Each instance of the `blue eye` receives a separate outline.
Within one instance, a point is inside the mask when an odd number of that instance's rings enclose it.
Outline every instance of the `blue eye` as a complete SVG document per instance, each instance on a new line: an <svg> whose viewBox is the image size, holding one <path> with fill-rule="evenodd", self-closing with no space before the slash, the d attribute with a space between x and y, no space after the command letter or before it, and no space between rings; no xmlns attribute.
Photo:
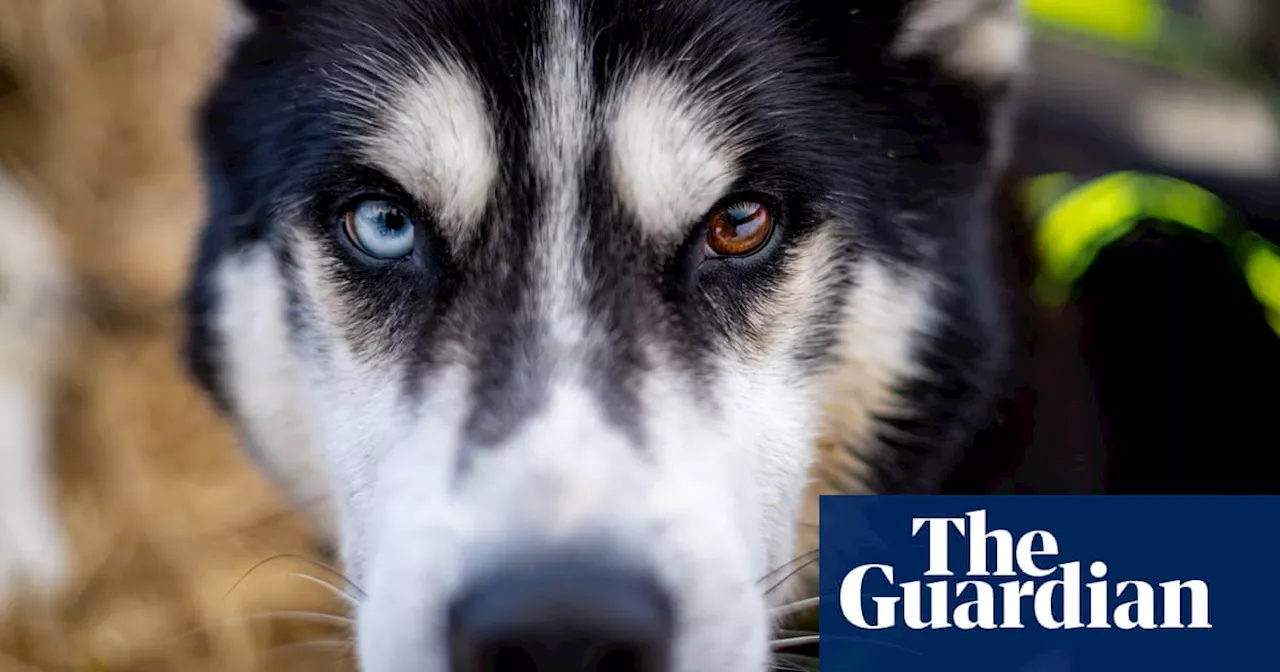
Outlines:
<svg viewBox="0 0 1280 672"><path fill-rule="evenodd" d="M401 208L392 203L381 201L366 201L360 203L346 214L345 229L350 240L366 254L379 259L396 259L409 256L415 248L415 224Z"/></svg>

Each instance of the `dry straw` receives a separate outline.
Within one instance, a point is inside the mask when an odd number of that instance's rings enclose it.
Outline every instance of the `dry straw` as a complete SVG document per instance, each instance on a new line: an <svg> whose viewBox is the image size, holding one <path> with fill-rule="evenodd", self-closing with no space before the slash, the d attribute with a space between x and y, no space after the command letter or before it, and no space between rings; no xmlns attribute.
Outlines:
<svg viewBox="0 0 1280 672"><path fill-rule="evenodd" d="M30 599L0 614L0 671L229 672L351 669L347 629L341 619L314 616L342 614L342 603L323 586L298 574L333 583L338 577L319 566L310 532L238 451L230 433L187 380L177 357L180 314L176 305L203 207L191 137L191 111L219 63L218 39L224 26L222 0L0 0L0 164L20 180L52 215L79 287L74 332L64 351L51 447L60 491L59 504L73 553L73 581L52 604Z"/></svg>

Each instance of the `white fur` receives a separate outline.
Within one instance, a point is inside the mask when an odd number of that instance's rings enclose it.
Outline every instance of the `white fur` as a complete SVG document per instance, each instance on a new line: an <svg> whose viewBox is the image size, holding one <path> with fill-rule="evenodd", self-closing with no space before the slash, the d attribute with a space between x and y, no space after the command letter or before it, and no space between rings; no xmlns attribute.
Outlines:
<svg viewBox="0 0 1280 672"><path fill-rule="evenodd" d="M524 554L561 542L600 538L637 565L650 568L669 586L686 626L677 641L677 670L763 670L766 658L767 618L756 583L766 564L760 534L756 441L783 438L784 442L767 444L769 450L793 455L792 484L802 487L807 446L786 427L753 426L745 415L758 411L781 386L754 387L751 381L728 377L725 389L733 398L751 401L727 417L711 417L673 371L647 379L643 416L651 442L641 451L607 420L590 390L565 379L553 384L543 409L502 445L480 450L460 444L459 422L466 412L465 373L446 373L418 409L418 421L407 427L393 416L379 415L388 428L377 435L393 442L381 455L368 517L360 524L368 555L358 569L370 598L360 605L360 651L368 670L398 670L408 651L427 652L414 663L426 669L442 669L445 653L441 617L450 599L473 572L505 563L518 563ZM453 463L465 451L472 461L466 477L458 481ZM342 417L334 419L328 429L351 438L355 434ZM405 591L406 586L431 586L431 590ZM369 412L367 402L351 416ZM770 413L770 420L790 415Z"/></svg>
<svg viewBox="0 0 1280 672"><path fill-rule="evenodd" d="M221 54L225 56L233 52L240 42L255 31L257 27L257 21L244 6L240 0L222 0L222 7L223 13L220 40Z"/></svg>
<svg viewBox="0 0 1280 672"><path fill-rule="evenodd" d="M908 414L910 409L900 407L896 386L926 374L917 355L921 341L936 330L936 285L927 272L891 269L873 257L861 260L855 270L855 286L843 313L834 361L819 396L823 400L820 451L806 499L803 524L798 531L797 556L818 549L818 505L821 494L863 494L872 475L868 461L877 459L883 447L875 435L875 417ZM805 584L814 585L816 566L797 573L787 592L802 589Z"/></svg>
<svg viewBox="0 0 1280 672"><path fill-rule="evenodd" d="M337 533L330 495L329 473L310 426L305 401L308 388L298 360L290 346L289 329L285 322L285 299L282 279L269 249L261 246L224 261L218 273L218 287L223 303L217 325L222 343L224 382L255 450L263 451L267 470L283 483L293 498L312 514L324 534L332 539Z"/></svg>
<svg viewBox="0 0 1280 672"><path fill-rule="evenodd" d="M553 3L545 28L547 44L541 56L538 87L533 104L531 154L535 169L547 187L544 206L545 220L539 223L542 234L538 242L543 282L538 289L540 298L540 315L546 323L550 339L564 356L558 359L565 365L572 366L590 327L580 304L586 290L582 259L585 246L582 230L585 213L580 211L580 192L586 155L592 135L587 105L592 93L587 49L583 41L581 19L572 3Z"/></svg>
<svg viewBox="0 0 1280 672"><path fill-rule="evenodd" d="M69 561L50 474L51 404L70 315L70 275L60 250L56 229L37 203L14 178L0 168L0 612L17 592L34 591L40 595L51 595L63 588L69 577Z"/></svg>
<svg viewBox="0 0 1280 672"><path fill-rule="evenodd" d="M752 374L754 390L741 398L726 400L727 404L742 408L746 418L774 415L788 424L778 428L776 435L757 438L759 449L756 482L777 485L761 490L764 529L767 548L767 571L793 559L796 525L801 516L806 476L811 470L816 456L812 448L818 437L822 421L821 394L825 391L805 380L787 354L801 350L814 335L816 326L830 319L824 301L833 295L841 266L841 247L833 228L842 224L834 223L791 252L788 261L788 280L781 288L778 296L760 310L756 326L768 334L761 349L747 354L736 369ZM787 598L785 591L778 591L773 600Z"/></svg>
<svg viewBox="0 0 1280 672"><path fill-rule="evenodd" d="M769 605L787 594L762 595L759 580L793 556L819 434L872 446L871 416L895 410L894 387L919 372L914 346L933 326L931 281L927 275L894 275L871 250L861 257L846 311L832 317L828 304L845 260L832 229L789 251L787 282L756 308L753 326L760 337L724 349L700 387L659 338L640 342L650 366L638 382L640 444L613 424L593 392L590 353L604 341L586 310L585 230L591 224L581 198L592 150L606 142L614 185L649 237L675 236L720 198L736 178L736 150L732 135L712 126L713 112L671 78L643 71L607 93L604 119L593 119L587 103L595 99L586 37L570 3L554 3L550 12L540 55L527 67L533 94L529 153L542 192L533 250L533 315L544 332L536 343L552 372L540 410L495 446L468 446L464 429L475 400L466 364L446 364L424 381L420 398L406 396L402 365L355 351L343 334L356 316L321 248L303 235L291 242L300 273L309 340L290 345L280 290L253 288L281 283L265 252L229 264L224 285L239 290L224 336L240 343L231 362L246 389L242 413L272 455L298 450L298 460L325 459L336 497L346 569L367 596L358 605L356 632L360 661L369 672L446 668L445 609L473 572L502 563L519 563L526 553L556 542L602 537L629 559L655 572L677 603L676 672L729 671L760 672L768 666ZM454 151L480 148L498 161L478 92L454 64L430 65L394 103L390 122L373 126L368 156L407 185L428 185L425 200L477 196L455 212L476 214L491 158L456 159ZM841 341L831 377L810 376L795 358L822 324L835 320ZM933 12L912 25L917 34L952 27L955 21ZM422 158L459 139L443 161ZM439 362L469 362L468 354L446 353ZM449 165L463 174L441 177L432 172ZM304 481L327 481L315 470Z"/></svg>
<svg viewBox="0 0 1280 672"><path fill-rule="evenodd" d="M825 435L841 445L858 447L869 458L878 447L872 435L874 417L901 413L907 410L894 406L899 399L894 388L897 384L924 374L917 351L920 340L930 334L936 321L932 283L928 275L916 271L894 274L881 263L869 258L856 268L854 281L857 287L846 307L835 369L822 398L827 401ZM840 460L839 471L865 476L867 465L857 460Z"/></svg>
<svg viewBox="0 0 1280 672"><path fill-rule="evenodd" d="M364 138L366 160L384 170L407 190L432 208L445 234L460 244L465 243L482 215L494 188L499 169L496 136L483 94L476 80L459 65L451 61L442 61L415 70L411 79L387 96L362 102L376 111L378 103L390 102L375 130ZM371 90L364 95L375 96L377 90Z"/></svg>
<svg viewBox="0 0 1280 672"><path fill-rule="evenodd" d="M712 125L713 115L675 78L655 72L642 72L625 84L614 105L615 111L609 130L612 179L620 196L648 235L662 239L685 235L692 221L702 216L724 195L737 179L736 155L729 131Z"/></svg>
<svg viewBox="0 0 1280 672"><path fill-rule="evenodd" d="M548 25L549 45L539 65L532 154L545 185L544 220L537 222L535 310L548 338L541 344L553 370L544 407L497 447L466 446L462 429L473 404L464 367L448 367L429 378L423 398L411 403L401 395L403 370L349 351L337 331L352 317L318 248L302 239L295 243L313 328L326 335L324 359L311 355L310 421L336 476L347 570L369 595L359 606L357 631L361 660L371 672L403 669L409 659L415 668L444 669L443 612L472 570L519 559L542 545L601 534L629 558L656 571L678 603L683 627L676 643L678 670L764 670L768 656L766 603L756 584L772 561L789 555L811 453L808 439L817 423L811 390L796 385L788 362L759 366L772 353L786 353L805 332L789 318L765 351L720 362L721 379L710 395L697 393L675 364L664 365L642 382L644 446L637 446L597 407L583 353L600 344L586 313L582 254L584 215L579 206L592 124L583 103L590 98L586 55L574 16L561 4ZM819 265L804 265L803 277L791 292L807 306L818 299L804 290L818 285ZM672 353L653 351L655 360L673 362ZM464 476L456 472L462 459L469 463Z"/></svg>

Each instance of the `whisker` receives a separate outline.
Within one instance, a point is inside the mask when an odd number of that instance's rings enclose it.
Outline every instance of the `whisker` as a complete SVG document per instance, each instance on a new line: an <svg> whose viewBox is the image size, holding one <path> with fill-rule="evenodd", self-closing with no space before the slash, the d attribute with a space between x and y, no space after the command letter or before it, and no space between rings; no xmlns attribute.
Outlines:
<svg viewBox="0 0 1280 672"><path fill-rule="evenodd" d="M292 650L308 648L342 649L344 650L349 649L354 645L350 640L336 639L321 639L277 645L268 650L275 652L286 650Z"/></svg>
<svg viewBox="0 0 1280 672"><path fill-rule="evenodd" d="M278 645L270 648L266 652L268 656L274 656L292 652L312 650L346 652L351 651L353 644L349 640L327 639L322 639Z"/></svg>
<svg viewBox="0 0 1280 672"><path fill-rule="evenodd" d="M803 672L816 672L819 668L819 659L813 656L783 652L779 652L774 654L775 662L785 662L790 665L795 666L791 669L799 670Z"/></svg>
<svg viewBox="0 0 1280 672"><path fill-rule="evenodd" d="M863 645L869 645L887 648L919 656L923 655L922 652L894 643L871 638L843 635L829 635L824 638L829 641L834 640L853 642Z"/></svg>
<svg viewBox="0 0 1280 672"><path fill-rule="evenodd" d="M818 562L818 558L816 556L801 564L787 574L765 591L766 595L770 594L777 590L787 583L788 581L796 576L810 566Z"/></svg>
<svg viewBox="0 0 1280 672"><path fill-rule="evenodd" d="M295 554L279 554L265 559L257 563L236 581L224 596L224 600L228 597L246 580L254 573L266 565L280 560L289 559L298 560L324 570L338 577L351 589L359 593L358 597L362 599L366 597L362 590L351 581L339 570L319 561Z"/></svg>
<svg viewBox="0 0 1280 672"><path fill-rule="evenodd" d="M776 618L785 618L809 609L819 606L820 597L812 597L776 607L770 611L770 615Z"/></svg>
<svg viewBox="0 0 1280 672"><path fill-rule="evenodd" d="M278 619L282 620L305 621L327 624L348 628L354 624L354 620L347 617L318 612L302 611L275 611L256 614L251 614L243 619L247 621L260 620L271 620Z"/></svg>
<svg viewBox="0 0 1280 672"><path fill-rule="evenodd" d="M296 578L313 583L323 588L344 602L351 606L358 606L359 600L338 586L316 577L306 574L292 572L287 575Z"/></svg>
<svg viewBox="0 0 1280 672"><path fill-rule="evenodd" d="M249 623L276 620L319 623L332 625L349 630L354 624L354 620L347 617L308 611L274 611L230 616L202 624L187 631L174 635L171 641L176 642L188 637L195 636L212 632L216 628Z"/></svg>
<svg viewBox="0 0 1280 672"><path fill-rule="evenodd" d="M798 646L819 643L819 635L807 635L805 636L799 636L774 640L770 643L773 650L780 650Z"/></svg>
<svg viewBox="0 0 1280 672"><path fill-rule="evenodd" d="M794 563L810 559L819 552L815 550L802 554L784 563L775 569L771 570L758 580L758 585L777 575L788 568Z"/></svg>

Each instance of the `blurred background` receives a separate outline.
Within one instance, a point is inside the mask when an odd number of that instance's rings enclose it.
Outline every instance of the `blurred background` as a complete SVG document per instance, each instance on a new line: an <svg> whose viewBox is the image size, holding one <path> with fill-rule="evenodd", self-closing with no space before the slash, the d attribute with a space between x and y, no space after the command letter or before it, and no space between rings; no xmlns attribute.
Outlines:
<svg viewBox="0 0 1280 672"><path fill-rule="evenodd" d="M1280 112L1280 3L1268 0L1025 0L1036 35L1011 170L1004 185L996 254L1004 268L1015 337L1014 370L1000 428L993 428L949 487L956 491L1063 493L1272 493L1280 491L1280 433L1275 421L1280 404Z"/></svg>
<svg viewBox="0 0 1280 672"><path fill-rule="evenodd" d="M218 67L227 18L220 0L0 0L0 452L45 444L49 461L0 474L0 524L26 524L15 493L49 500L59 519L25 531L26 546L0 536L0 671L349 670L349 644L333 587L342 581L314 534L238 452L233 437L190 386L176 357L183 271L204 210L190 135L190 111ZM1268 0L1025 0L1036 36L1011 170L1001 183L992 251L1002 272L1014 346L1006 395L996 400L1001 421L983 435L944 489L948 492L1031 493L1280 493L1280 37L1280 3ZM65 569L21 562L42 550L40 544L64 544L71 561Z"/></svg>

